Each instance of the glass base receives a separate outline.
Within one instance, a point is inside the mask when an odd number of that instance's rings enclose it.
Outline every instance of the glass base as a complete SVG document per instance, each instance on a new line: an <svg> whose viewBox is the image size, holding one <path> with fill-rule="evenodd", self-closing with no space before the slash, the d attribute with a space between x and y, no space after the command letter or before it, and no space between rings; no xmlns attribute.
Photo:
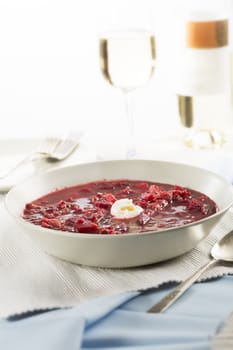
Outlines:
<svg viewBox="0 0 233 350"><path fill-rule="evenodd" d="M191 148L200 149L217 149L221 147L225 144L226 140L225 136L222 131L207 129L193 129L185 136L184 141L185 145Z"/></svg>

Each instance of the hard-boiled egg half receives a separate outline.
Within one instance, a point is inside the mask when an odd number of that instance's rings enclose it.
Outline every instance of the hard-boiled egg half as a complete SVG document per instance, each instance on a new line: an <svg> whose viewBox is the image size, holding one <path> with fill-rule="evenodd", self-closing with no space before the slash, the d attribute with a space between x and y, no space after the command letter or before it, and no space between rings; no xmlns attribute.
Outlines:
<svg viewBox="0 0 233 350"><path fill-rule="evenodd" d="M140 206L134 204L132 200L133 199L120 199L116 201L115 201L110 210L111 214L112 215L116 218L121 219L130 219L138 216L143 210Z"/></svg>

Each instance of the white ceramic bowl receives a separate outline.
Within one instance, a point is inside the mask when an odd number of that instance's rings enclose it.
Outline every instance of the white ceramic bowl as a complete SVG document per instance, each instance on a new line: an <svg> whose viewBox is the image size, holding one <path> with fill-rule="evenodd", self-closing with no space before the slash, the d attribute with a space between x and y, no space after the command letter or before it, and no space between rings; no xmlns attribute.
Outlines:
<svg viewBox="0 0 233 350"><path fill-rule="evenodd" d="M194 248L211 230L227 211L233 203L233 190L231 184L221 177L207 170L182 164L149 160L114 160L108 161L82 164L63 168L34 176L11 189L6 196L6 206L9 212L22 228L44 251L52 255L71 262L91 266L120 268L144 265L162 261L178 256ZM21 217L25 204L56 189L97 180L110 179L124 179L131 179L146 180L183 186L206 194L215 201L219 209L217 213L194 223L179 227L156 232L139 234L106 235L73 233L64 232L40 227L27 222Z"/></svg>

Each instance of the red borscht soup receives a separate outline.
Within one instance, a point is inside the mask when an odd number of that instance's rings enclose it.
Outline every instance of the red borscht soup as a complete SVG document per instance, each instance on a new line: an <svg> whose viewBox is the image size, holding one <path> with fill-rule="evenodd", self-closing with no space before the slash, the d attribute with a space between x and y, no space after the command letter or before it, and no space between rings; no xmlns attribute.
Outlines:
<svg viewBox="0 0 233 350"><path fill-rule="evenodd" d="M22 215L25 220L37 225L47 228L77 233L106 234L116 234L139 233L154 231L158 231L170 228L186 225L212 215L218 210L215 202L204 194L190 189L175 185L135 180L104 180L63 188L52 192L27 204Z"/></svg>
<svg viewBox="0 0 233 350"><path fill-rule="evenodd" d="M107 234L142 233L144 232L157 231L185 225L204 218L213 214L218 210L215 202L210 198L204 194L190 189L175 185L156 183L148 181L130 180L104 180L63 188L49 193L44 196L26 204L22 215L25 220L40 226L57 230L80 233Z"/></svg>

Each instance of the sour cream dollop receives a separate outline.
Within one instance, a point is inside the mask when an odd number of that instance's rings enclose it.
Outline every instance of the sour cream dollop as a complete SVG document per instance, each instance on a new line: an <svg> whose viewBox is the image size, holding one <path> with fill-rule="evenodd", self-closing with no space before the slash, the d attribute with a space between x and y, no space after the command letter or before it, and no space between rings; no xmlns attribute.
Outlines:
<svg viewBox="0 0 233 350"><path fill-rule="evenodd" d="M136 205L133 203L132 199L121 199L116 201L115 201L110 210L111 214L112 215L117 218L122 219L128 219L133 218L139 215L143 210L140 206Z"/></svg>

